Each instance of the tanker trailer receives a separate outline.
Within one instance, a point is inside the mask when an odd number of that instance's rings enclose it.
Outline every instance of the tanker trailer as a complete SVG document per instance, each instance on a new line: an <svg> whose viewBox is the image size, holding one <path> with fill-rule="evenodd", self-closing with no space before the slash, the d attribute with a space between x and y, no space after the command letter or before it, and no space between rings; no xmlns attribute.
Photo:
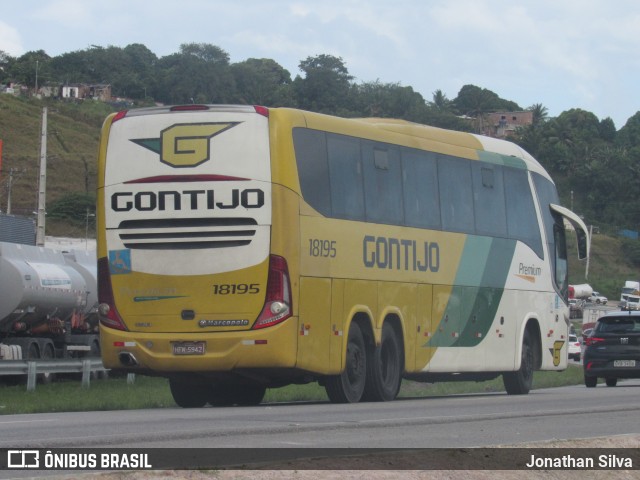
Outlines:
<svg viewBox="0 0 640 480"><path fill-rule="evenodd" d="M588 284L579 284L577 285L569 285L569 298L582 299L586 299L592 295L593 291L592 287Z"/></svg>
<svg viewBox="0 0 640 480"><path fill-rule="evenodd" d="M83 275L78 261L65 259L63 253L48 248L0 242L0 359L62 358L83 356L89 354L99 355L99 338L97 325L89 321L91 308L88 304L96 290L95 276Z"/></svg>
<svg viewBox="0 0 640 480"><path fill-rule="evenodd" d="M86 304L83 313L83 319L87 326L83 327L97 332L99 327L98 310L97 271L97 262L95 250L88 251L86 250L75 250L63 251L63 255L67 264L82 275L87 285L87 291Z"/></svg>

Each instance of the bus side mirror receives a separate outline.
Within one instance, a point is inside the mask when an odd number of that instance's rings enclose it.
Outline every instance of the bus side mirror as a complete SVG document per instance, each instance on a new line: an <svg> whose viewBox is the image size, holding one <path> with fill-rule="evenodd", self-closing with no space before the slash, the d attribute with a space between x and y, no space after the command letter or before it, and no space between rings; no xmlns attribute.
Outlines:
<svg viewBox="0 0 640 480"><path fill-rule="evenodd" d="M580 229L576 229L576 230L578 257L581 260L586 259L588 255L588 249L587 244L588 246L587 234L584 230Z"/></svg>

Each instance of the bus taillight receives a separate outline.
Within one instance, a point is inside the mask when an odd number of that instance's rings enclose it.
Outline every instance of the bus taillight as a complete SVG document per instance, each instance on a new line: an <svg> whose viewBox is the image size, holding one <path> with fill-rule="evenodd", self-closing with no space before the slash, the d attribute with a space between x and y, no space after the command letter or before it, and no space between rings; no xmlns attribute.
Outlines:
<svg viewBox="0 0 640 480"><path fill-rule="evenodd" d="M107 327L120 330L127 330L127 329L118 312L115 306L109 271L108 258L100 258L97 263L98 285L98 300L99 304L98 309L100 323Z"/></svg>
<svg viewBox="0 0 640 480"><path fill-rule="evenodd" d="M291 316L292 312L291 303L291 293L289 276L287 262L282 256L270 255L270 262L265 303L261 313L252 328L257 329L268 327L282 322Z"/></svg>
<svg viewBox="0 0 640 480"><path fill-rule="evenodd" d="M261 106L257 106L257 104L254 108L256 112L257 113L263 116L268 118L269 116L269 110L267 107Z"/></svg>
<svg viewBox="0 0 640 480"><path fill-rule="evenodd" d="M117 121L122 119L127 115L128 111L129 110L122 110L124 111L120 111L115 114L112 120L112 123L114 123Z"/></svg>

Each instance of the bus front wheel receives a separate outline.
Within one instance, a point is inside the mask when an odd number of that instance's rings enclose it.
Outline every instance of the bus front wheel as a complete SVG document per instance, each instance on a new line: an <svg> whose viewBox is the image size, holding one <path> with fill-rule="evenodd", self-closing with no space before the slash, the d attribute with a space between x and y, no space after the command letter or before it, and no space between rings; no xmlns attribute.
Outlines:
<svg viewBox="0 0 640 480"><path fill-rule="evenodd" d="M364 390L366 378L366 352L364 340L361 330L357 323L352 322L349 330L347 343L346 362L344 370L341 374L327 377L325 383L325 388L330 401L334 403L354 403L359 402L362 397Z"/></svg>
<svg viewBox="0 0 640 480"><path fill-rule="evenodd" d="M528 394L532 386L533 381L534 361L534 354L533 341L529 330L526 330L524 335L522 348L521 365L518 371L510 372L503 373L503 381L506 392L510 395L517 395Z"/></svg>

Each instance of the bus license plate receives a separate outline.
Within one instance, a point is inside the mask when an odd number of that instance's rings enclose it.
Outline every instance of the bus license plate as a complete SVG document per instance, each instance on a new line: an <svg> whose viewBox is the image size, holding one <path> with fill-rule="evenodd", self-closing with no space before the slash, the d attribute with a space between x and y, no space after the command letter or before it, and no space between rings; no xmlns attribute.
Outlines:
<svg viewBox="0 0 640 480"><path fill-rule="evenodd" d="M636 364L635 360L614 360L614 364L613 362L614 367L634 367L637 365Z"/></svg>
<svg viewBox="0 0 640 480"><path fill-rule="evenodd" d="M205 341L200 341L198 342L176 342L172 344L173 350L174 355L205 355Z"/></svg>

